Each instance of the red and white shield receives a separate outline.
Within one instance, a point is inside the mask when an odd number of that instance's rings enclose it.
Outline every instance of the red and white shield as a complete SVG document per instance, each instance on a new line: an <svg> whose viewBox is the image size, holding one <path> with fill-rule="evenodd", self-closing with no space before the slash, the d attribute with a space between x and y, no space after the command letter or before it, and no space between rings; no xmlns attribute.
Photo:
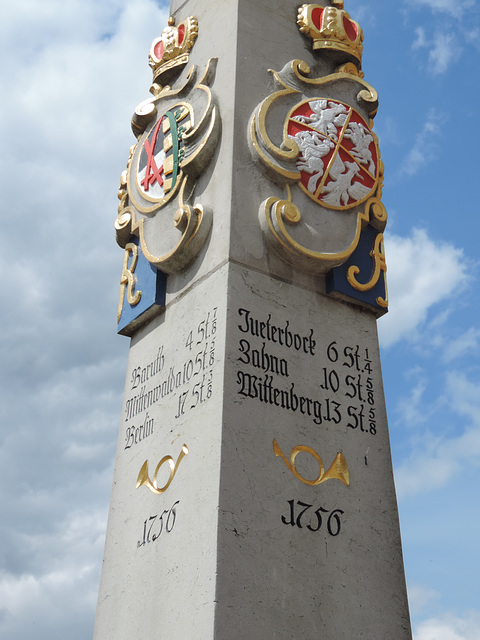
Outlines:
<svg viewBox="0 0 480 640"><path fill-rule="evenodd" d="M163 119L160 119L148 137L145 139L142 151L140 155L137 170L137 183L142 194L148 198L158 200L164 197L164 191L163 187L165 175L164 174L164 163L165 159L164 140L161 130Z"/></svg>
<svg viewBox="0 0 480 640"><path fill-rule="evenodd" d="M315 201L329 208L343 210L351 208L370 197L377 185L378 175L379 154L375 138L367 124L360 114L347 104L333 100L319 98L304 101L294 107L288 116L287 127L287 135L298 144L300 153L297 162L297 168L301 174L300 187Z"/></svg>

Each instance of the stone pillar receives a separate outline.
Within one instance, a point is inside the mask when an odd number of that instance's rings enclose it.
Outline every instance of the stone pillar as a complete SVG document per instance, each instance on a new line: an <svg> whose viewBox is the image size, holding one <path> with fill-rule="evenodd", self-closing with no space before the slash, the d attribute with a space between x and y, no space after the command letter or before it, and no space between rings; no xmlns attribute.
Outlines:
<svg viewBox="0 0 480 640"><path fill-rule="evenodd" d="M149 58L153 71L152 97L139 105L131 121L137 139L121 181L116 241L125 249L118 317L120 332L132 338L130 350L94 638L98 640L149 638L216 640L326 638L411 639L376 326L376 319L387 310L386 267L382 235L387 216L381 201L383 170L373 123L379 99L360 69L363 38L360 26L345 11L341 0L302 5L291 0L172 0L171 23L152 45Z"/></svg>

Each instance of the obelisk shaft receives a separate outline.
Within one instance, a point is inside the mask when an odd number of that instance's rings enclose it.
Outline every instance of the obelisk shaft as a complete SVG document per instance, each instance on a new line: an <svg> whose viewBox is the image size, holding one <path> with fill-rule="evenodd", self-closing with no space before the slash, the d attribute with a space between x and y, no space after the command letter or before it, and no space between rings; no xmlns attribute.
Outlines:
<svg viewBox="0 0 480 640"><path fill-rule="evenodd" d="M268 69L280 70L297 58L323 69L296 26L298 4L292 1L224 0L220 3L201 0L173 1L171 11L177 25L190 16L198 19L198 35L188 62L203 71L212 57L218 59L211 90L222 125L218 146L196 182L195 201L212 208L212 228L192 265L168 276L164 311L132 333L94 640L130 640L137 637L214 640L326 638L330 639L409 640L411 636L376 327L376 314L363 305L328 296L324 269L311 269L307 257L289 259L284 245L272 251L277 235L265 241L272 228L261 222L269 198L285 199L296 188L292 177L286 186L270 166L261 166L251 133L257 106L276 91L284 92L273 105L267 133L273 138L285 125L280 99L288 90L274 83ZM341 96L319 83L315 99L337 100L349 106L351 91L340 77ZM334 230L349 216L336 209L324 226L333 236L334 252L344 232ZM315 215L316 203L302 192L302 214ZM309 102L297 85L291 91L292 105ZM355 105L366 130L369 115ZM187 89L177 99L183 103L190 99Z"/></svg>

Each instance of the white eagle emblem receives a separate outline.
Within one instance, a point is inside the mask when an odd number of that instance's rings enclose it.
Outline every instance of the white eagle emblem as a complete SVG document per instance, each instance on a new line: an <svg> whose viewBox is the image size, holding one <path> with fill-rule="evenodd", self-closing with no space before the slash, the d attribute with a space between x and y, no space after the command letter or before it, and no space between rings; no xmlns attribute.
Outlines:
<svg viewBox="0 0 480 640"><path fill-rule="evenodd" d="M338 209L347 209L365 200L376 187L378 176L378 150L373 136L368 126L359 113L349 106L338 101L323 99L317 99L303 102L296 106L289 116L287 131L289 137L297 142L300 153L297 162L297 168L301 175L300 185L311 198L328 207Z"/></svg>

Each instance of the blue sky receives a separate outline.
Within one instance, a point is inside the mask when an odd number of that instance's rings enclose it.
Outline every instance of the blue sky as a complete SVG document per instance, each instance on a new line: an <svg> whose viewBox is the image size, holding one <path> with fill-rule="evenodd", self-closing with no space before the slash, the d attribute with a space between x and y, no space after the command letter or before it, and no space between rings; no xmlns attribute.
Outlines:
<svg viewBox="0 0 480 640"><path fill-rule="evenodd" d="M146 58L151 41L159 35L169 15L165 4L146 0L18 0L4 8L0 25L1 75L0 127L3 153L0 159L4 229L0 260L2 277L2 429L0 435L0 505L0 639L81 640L92 633L129 340L115 335L118 284L123 255L114 240L118 182L133 141L129 122L135 106L148 96L150 74ZM384 379L401 520L405 562L415 640L477 640L480 636L479 559L480 519L477 481L480 462L480 362L478 208L475 191L478 180L480 10L478 0L359 0L346 0L346 8L365 30L364 72L381 97L376 126L386 170L384 200L390 216L386 235L390 313L379 322Z"/></svg>

